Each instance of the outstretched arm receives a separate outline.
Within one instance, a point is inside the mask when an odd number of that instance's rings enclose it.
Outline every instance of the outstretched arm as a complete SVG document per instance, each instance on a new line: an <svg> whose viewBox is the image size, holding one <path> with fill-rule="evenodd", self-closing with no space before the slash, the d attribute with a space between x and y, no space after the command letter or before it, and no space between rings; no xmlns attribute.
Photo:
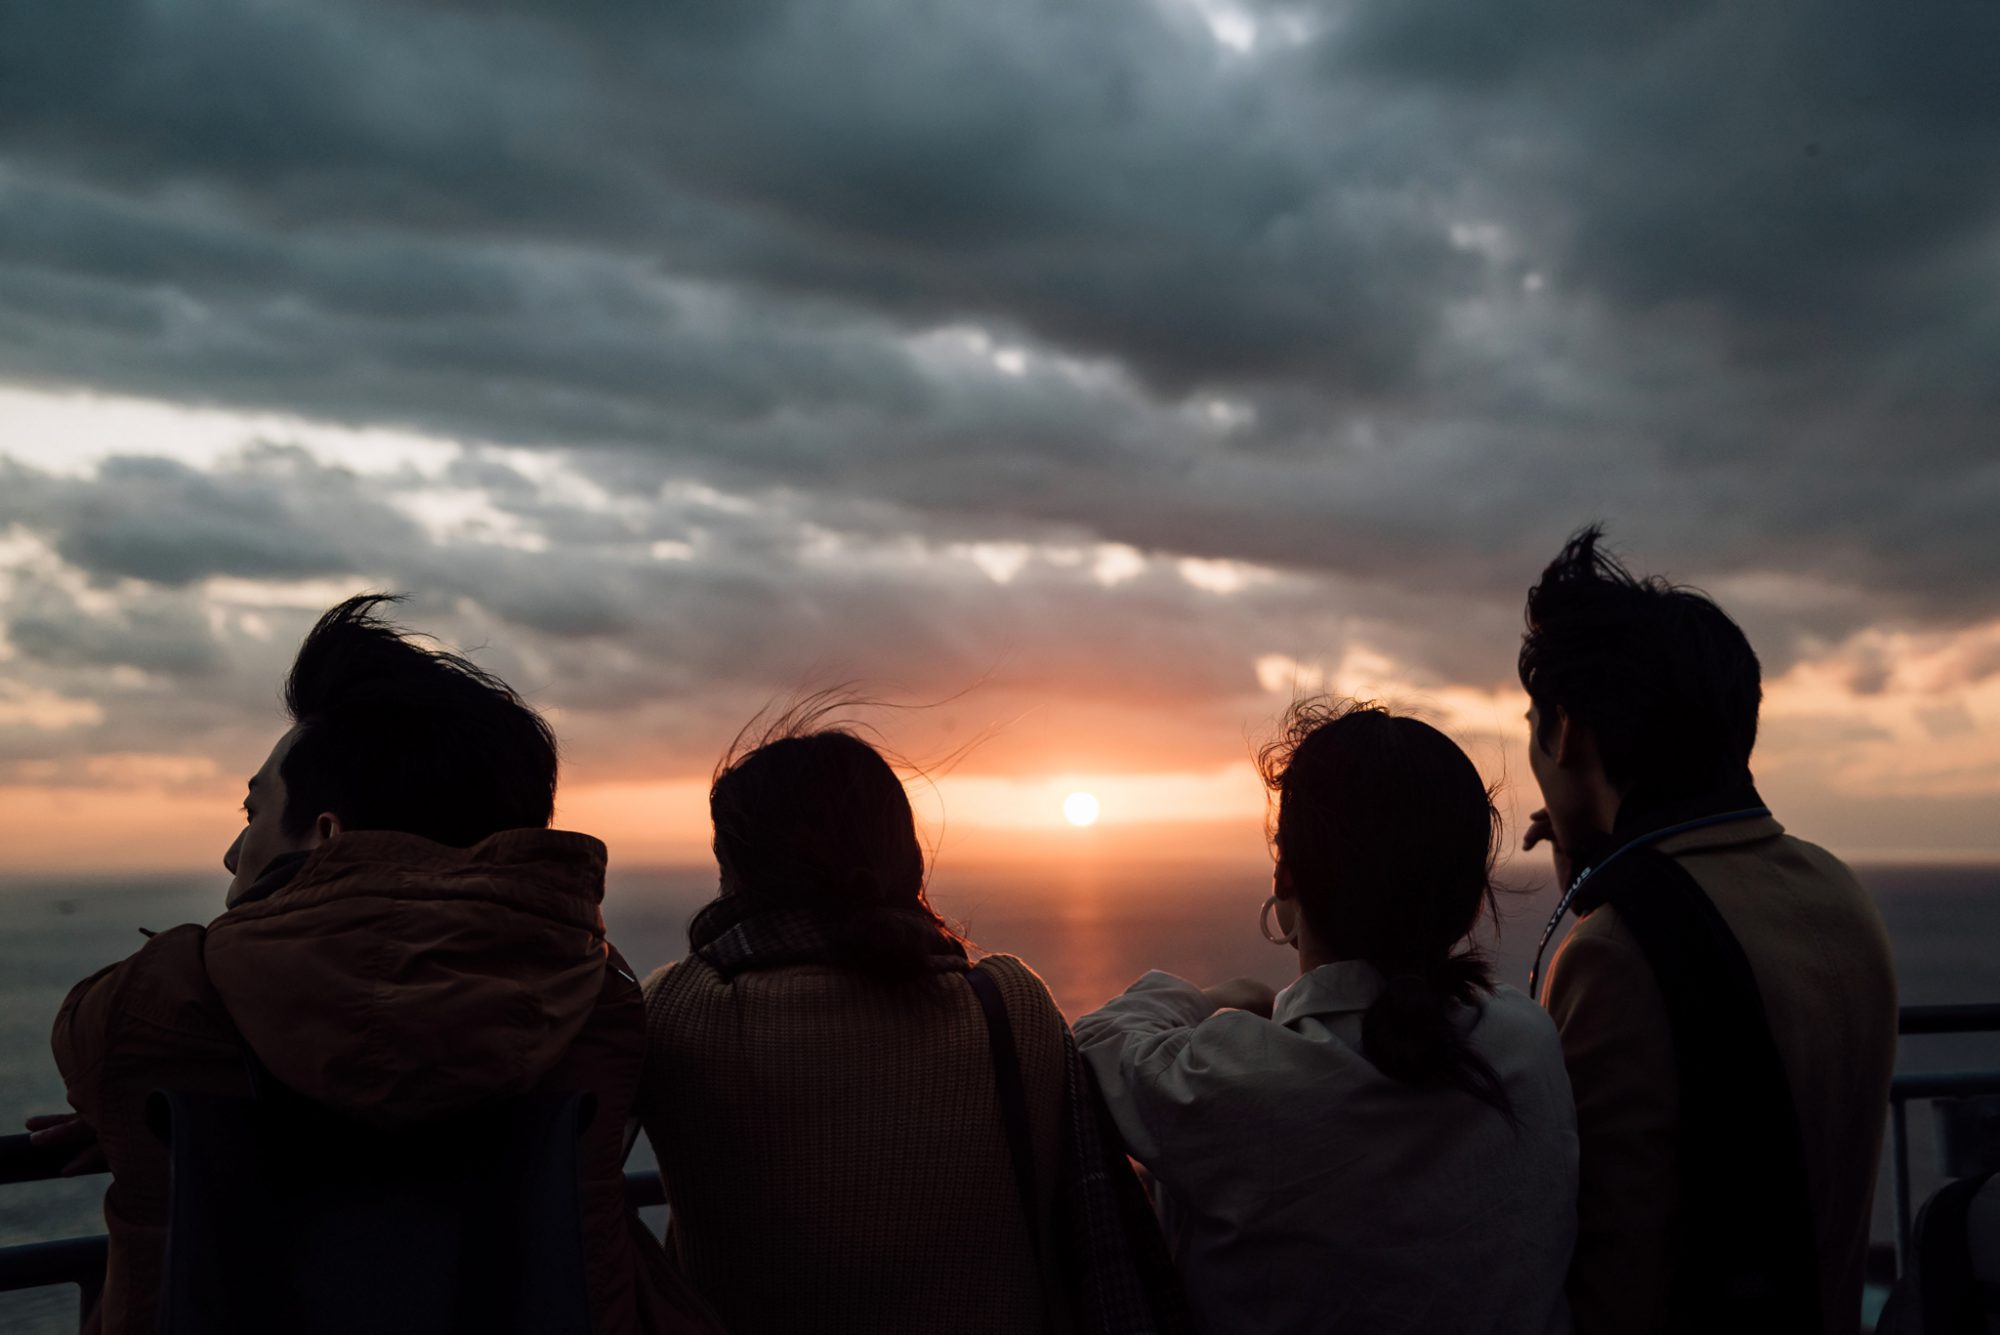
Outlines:
<svg viewBox="0 0 2000 1335"><path fill-rule="evenodd" d="M1212 1042L1203 1025L1224 1008L1269 1012L1269 989L1246 979L1207 990L1163 972L1151 972L1099 1009L1076 1020L1074 1030L1083 1058L1089 1063L1130 1155L1155 1170L1167 1145L1188 1129L1190 1112L1204 1101L1228 1092L1238 1075L1227 1043ZM1250 1024L1249 1014L1235 1017Z"/></svg>

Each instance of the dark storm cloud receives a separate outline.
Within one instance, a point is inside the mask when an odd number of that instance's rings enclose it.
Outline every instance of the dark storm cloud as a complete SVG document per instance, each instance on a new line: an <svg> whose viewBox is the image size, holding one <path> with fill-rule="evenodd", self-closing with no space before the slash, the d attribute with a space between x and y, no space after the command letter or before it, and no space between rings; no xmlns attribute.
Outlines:
<svg viewBox="0 0 2000 1335"><path fill-rule="evenodd" d="M1055 339L1111 350L1151 377L1182 384L1217 374L1309 373L1325 380L1377 385L1404 372L1436 305L1422 298L1466 266L1389 191L1329 189L1343 175L1339 137L1302 151L1303 127L1247 70L1233 70L1192 21L1171 24L1150 0L1123 0L1084 11L864 4L772 6L760 21L714 25L677 7L522 11L509 19L409 6L90 5L42 24L18 17L13 49L38 52L12 79L19 110L12 146L21 159L141 196L178 183L222 194L240 212L283 228L357 227L606 246L781 291L826 294L922 321L969 313L1022 322Z"/></svg>
<svg viewBox="0 0 2000 1335"><path fill-rule="evenodd" d="M87 613L74 598L58 588L40 585L14 599L6 620L6 635L15 650L30 660L63 669L127 666L174 679L200 677L214 672L223 662L224 650L199 602L189 597L156 596L105 617Z"/></svg>
<svg viewBox="0 0 2000 1335"><path fill-rule="evenodd" d="M1773 664L1883 616L1948 623L1997 611L1992 348L2000 343L2000 101L1989 94L2000 10L1976 4L1626 7L1372 0L1287 10L1245 7L1270 25L1242 57L1171 0L1065 5L779 4L78 3L0 13L0 375L575 448L607 489L641 503L621 519L551 504L494 471L466 480L549 538L545 554L429 545L387 510L379 532L290 511L279 480L106 475L109 526L61 525L60 551L100 577L349 573L360 552L409 552L406 568L546 634L700 652L699 617L753 647L835 622L922 645L928 633L880 575L801 573L792 533L735 526L728 550L649 573L618 564L606 544L685 540L701 519L652 500L674 478L793 498L785 519L859 533L1094 541L1309 570L1356 607L1434 606L1404 637L1424 663L1492 680L1506 659L1453 628L1499 622L1567 528L1601 514L1648 565L1707 580L1760 571L1815 577L1855 596L1809 609L1752 597L1744 610Z"/></svg>
<svg viewBox="0 0 2000 1335"><path fill-rule="evenodd" d="M417 533L413 523L362 494L353 474L323 467L295 449L254 449L235 471L214 475L168 459L139 456L113 457L90 480L52 478L0 461L0 521L52 534L54 549L77 569L100 579L129 578L176 588L215 575L278 580L352 573L365 568L383 547L407 547Z"/></svg>

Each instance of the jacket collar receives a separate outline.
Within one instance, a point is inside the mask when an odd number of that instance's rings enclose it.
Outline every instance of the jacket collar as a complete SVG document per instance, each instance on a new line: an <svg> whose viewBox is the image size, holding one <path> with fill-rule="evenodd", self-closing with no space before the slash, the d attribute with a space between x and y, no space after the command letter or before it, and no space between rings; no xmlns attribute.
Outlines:
<svg viewBox="0 0 2000 1335"><path fill-rule="evenodd" d="M227 917L287 914L360 892L416 900L480 898L602 933L601 910L608 853L601 841L586 834L549 829L524 828L499 832L466 849L445 845L409 833L374 830L348 831L307 853L282 855L271 862L243 898L224 912Z"/></svg>
<svg viewBox="0 0 2000 1335"><path fill-rule="evenodd" d="M1757 821L1730 821L1672 837L1672 848L1735 842L1772 833L1776 824L1746 771L1733 778L1695 792L1675 792L1640 783L1625 796L1611 831L1575 852L1578 867L1598 867L1619 850L1680 825L1709 820L1737 812L1761 812Z"/></svg>
<svg viewBox="0 0 2000 1335"><path fill-rule="evenodd" d="M262 900L282 889L293 881L312 856L312 850L303 850L279 855L270 861L252 884L231 908L239 907Z"/></svg>
<svg viewBox="0 0 2000 1335"><path fill-rule="evenodd" d="M1284 1026L1308 1016L1361 1012L1371 1007L1386 986L1383 976L1373 964L1363 960L1348 960L1320 966L1304 974L1279 994L1273 1006L1273 1020Z"/></svg>
<svg viewBox="0 0 2000 1335"><path fill-rule="evenodd" d="M1639 837L1685 823L1731 812L1765 808L1765 804L1747 773L1735 780L1717 785L1692 794L1671 795L1652 791L1642 784L1635 787L1622 802L1610 836L1615 847Z"/></svg>

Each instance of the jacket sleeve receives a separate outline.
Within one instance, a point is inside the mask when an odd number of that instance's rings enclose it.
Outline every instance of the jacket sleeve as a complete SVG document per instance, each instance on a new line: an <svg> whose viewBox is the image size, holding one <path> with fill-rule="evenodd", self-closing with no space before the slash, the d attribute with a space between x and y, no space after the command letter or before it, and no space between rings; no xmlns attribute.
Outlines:
<svg viewBox="0 0 2000 1335"><path fill-rule="evenodd" d="M204 928L190 924L159 933L128 958L77 983L60 1007L51 1034L52 1052L72 1106L103 1135L120 1122L143 1123L143 1100L150 1089L162 1085L231 1089L243 1083L240 1049L226 1014L201 968Z"/></svg>
<svg viewBox="0 0 2000 1335"><path fill-rule="evenodd" d="M1188 1111L1200 1101L1215 1069L1192 1052L1197 1027L1217 1011L1199 987L1171 975L1150 971L1123 994L1075 1022L1074 1033L1083 1058L1091 1068L1130 1156L1155 1169Z"/></svg>
<svg viewBox="0 0 2000 1335"><path fill-rule="evenodd" d="M94 1126L101 1125L104 1102L104 1072L118 997L137 957L104 968L73 986L58 1011L51 1037L53 1055L72 1108Z"/></svg>
<svg viewBox="0 0 2000 1335"><path fill-rule="evenodd" d="M1567 1289L1577 1335L1641 1335L1664 1330L1670 1274L1670 1233L1678 1206L1675 1155L1678 1091L1671 1036L1664 1003L1644 955L1620 922L1602 907L1572 933L1554 962L1548 988L1549 1009L1557 1024L1576 1103L1579 1150L1578 1234Z"/></svg>

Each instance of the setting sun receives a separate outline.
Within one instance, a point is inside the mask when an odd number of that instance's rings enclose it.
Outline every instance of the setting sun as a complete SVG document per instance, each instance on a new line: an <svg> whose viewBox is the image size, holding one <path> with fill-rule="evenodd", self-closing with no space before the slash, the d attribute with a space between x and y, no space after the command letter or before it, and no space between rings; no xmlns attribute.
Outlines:
<svg viewBox="0 0 2000 1335"><path fill-rule="evenodd" d="M1100 807L1097 797L1087 792L1071 792L1064 800L1063 805L1064 816L1073 826L1084 827L1094 824L1099 816Z"/></svg>

